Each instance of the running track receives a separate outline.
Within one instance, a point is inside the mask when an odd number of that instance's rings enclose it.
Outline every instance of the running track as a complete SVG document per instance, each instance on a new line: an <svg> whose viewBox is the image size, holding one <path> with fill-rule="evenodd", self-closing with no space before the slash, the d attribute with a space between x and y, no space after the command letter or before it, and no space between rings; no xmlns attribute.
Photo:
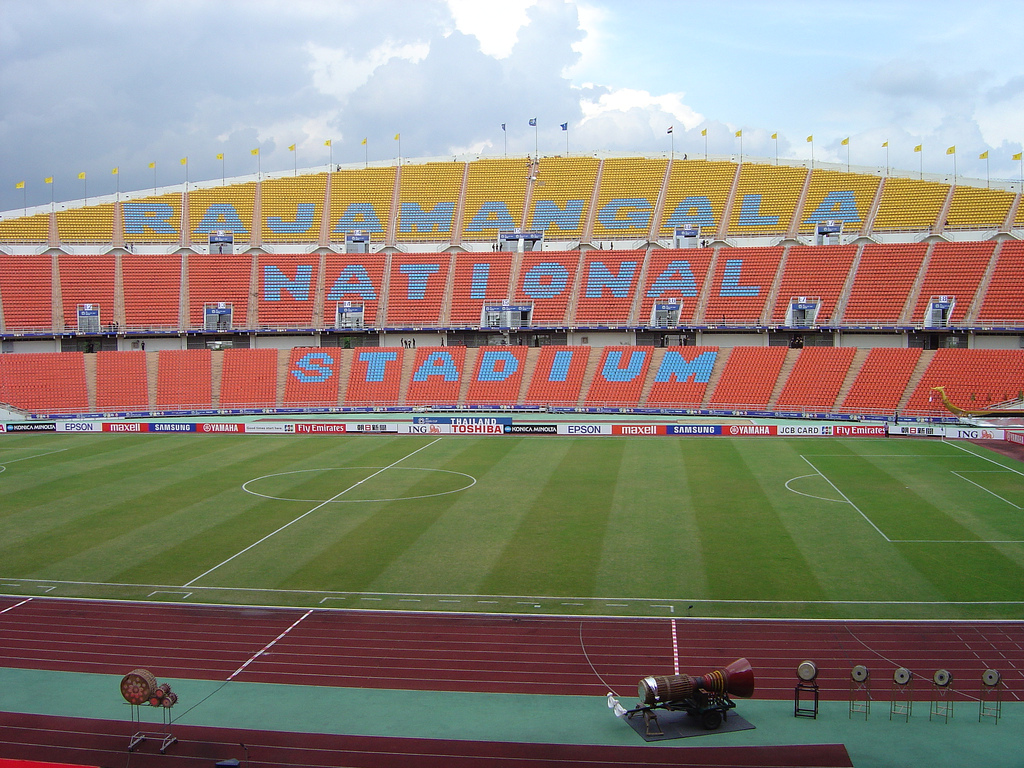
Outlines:
<svg viewBox="0 0 1024 768"><path fill-rule="evenodd" d="M649 674L672 674L677 663L681 671L700 675L745 655L755 669L758 699L791 699L798 662L811 658L818 665L822 699L847 700L851 666L866 664L876 685L888 685L894 670L903 665L919 676L914 697L928 700L932 672L941 668L952 671L958 699L974 700L984 669L1001 671L1007 702L1024 700L1024 622L765 621L563 618L420 614L119 603L0 597L0 666L122 675L138 666L150 669L161 679L176 678L372 688L602 696L611 689L631 703L638 679ZM196 728L210 733L173 747L166 756L134 754L132 766L169 765L209 765L208 754L195 754L203 744L260 743L262 765L459 765L484 758L498 765L564 765L566 761L600 765L656 764L664 751L679 765L679 750L500 744L358 737L320 737ZM116 724L116 758L110 755L111 736L94 722L0 713L0 754L111 765L124 759L123 723ZM786 756L752 755L753 747L716 753L714 764L845 765L837 755L804 754L809 748L787 748ZM273 749L289 756L270 760ZM107 747L71 747L97 742Z"/></svg>

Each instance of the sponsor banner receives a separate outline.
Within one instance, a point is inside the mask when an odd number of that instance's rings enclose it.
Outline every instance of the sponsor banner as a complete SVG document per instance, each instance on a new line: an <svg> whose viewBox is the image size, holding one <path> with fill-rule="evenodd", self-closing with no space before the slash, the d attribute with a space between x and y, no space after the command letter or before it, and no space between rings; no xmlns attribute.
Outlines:
<svg viewBox="0 0 1024 768"><path fill-rule="evenodd" d="M777 434L775 425L729 425L723 427L723 434L731 436L772 436Z"/></svg>
<svg viewBox="0 0 1024 768"><path fill-rule="evenodd" d="M296 434L342 434L347 432L347 426L345 423L335 422L328 422L326 423L299 423L292 425ZM251 427L255 425L247 425Z"/></svg>
<svg viewBox="0 0 1024 768"><path fill-rule="evenodd" d="M563 435L605 435L612 434L612 424L558 424L558 434Z"/></svg>
<svg viewBox="0 0 1024 768"><path fill-rule="evenodd" d="M459 425L510 425L513 421L511 417L439 417L428 416L424 417L414 417L413 424L446 424L454 426Z"/></svg>
<svg viewBox="0 0 1024 768"><path fill-rule="evenodd" d="M719 425L706 425L686 424L684 425L674 424L667 425L667 435L688 435L692 436L713 435L719 435L723 434L723 427Z"/></svg>
<svg viewBox="0 0 1024 768"><path fill-rule="evenodd" d="M776 429L776 435L783 436L833 436L833 428L831 425L811 424L798 424L796 425L779 425Z"/></svg>
<svg viewBox="0 0 1024 768"><path fill-rule="evenodd" d="M656 424L612 424L612 434L617 435L662 435L667 434L666 425Z"/></svg>
<svg viewBox="0 0 1024 768"><path fill-rule="evenodd" d="M505 434L558 434L558 429L557 425L551 424L512 424L503 426Z"/></svg>
<svg viewBox="0 0 1024 768"><path fill-rule="evenodd" d="M52 422L16 422L12 423L5 424L5 432L34 432L57 431L56 423Z"/></svg>
<svg viewBox="0 0 1024 768"><path fill-rule="evenodd" d="M195 432L197 425L193 423L177 422L149 422L149 432L170 433Z"/></svg>
<svg viewBox="0 0 1024 768"><path fill-rule="evenodd" d="M944 436L944 428L931 426L915 426L893 425L889 429L889 434L913 436Z"/></svg>
<svg viewBox="0 0 1024 768"><path fill-rule="evenodd" d="M1017 444L1024 444L1024 433L1016 432L1012 432L1006 431L1004 434L1004 440Z"/></svg>
<svg viewBox="0 0 1024 768"><path fill-rule="evenodd" d="M205 422L196 424L197 431L207 433L243 433L245 430L245 424L241 423Z"/></svg>
<svg viewBox="0 0 1024 768"><path fill-rule="evenodd" d="M450 434L450 424L426 423L411 423L407 424L403 423L398 425L398 432L404 434L428 434L432 435L445 434Z"/></svg>
<svg viewBox="0 0 1024 768"><path fill-rule="evenodd" d="M383 424L379 423L373 424L348 424L349 431L367 434L392 433L397 433L399 429L397 424Z"/></svg>
<svg viewBox="0 0 1024 768"><path fill-rule="evenodd" d="M945 427L946 437L956 439L981 440L1002 440L1004 437L1004 430L1000 429L986 428Z"/></svg>
<svg viewBox="0 0 1024 768"><path fill-rule="evenodd" d="M94 421L80 421L74 420L72 421L66 421L58 422L56 426L56 431L61 432L97 432L102 431L102 423Z"/></svg>
<svg viewBox="0 0 1024 768"><path fill-rule="evenodd" d="M832 427L834 436L841 437L855 437L859 436L876 437L884 437L887 433L887 427L883 424L877 425L835 425Z"/></svg>
<svg viewBox="0 0 1024 768"><path fill-rule="evenodd" d="M107 432L135 433L140 432L148 432L149 424L144 422L106 422L102 424L102 431Z"/></svg>
<svg viewBox="0 0 1024 768"><path fill-rule="evenodd" d="M249 423L245 425L245 433L266 434L293 434L297 431L294 423Z"/></svg>

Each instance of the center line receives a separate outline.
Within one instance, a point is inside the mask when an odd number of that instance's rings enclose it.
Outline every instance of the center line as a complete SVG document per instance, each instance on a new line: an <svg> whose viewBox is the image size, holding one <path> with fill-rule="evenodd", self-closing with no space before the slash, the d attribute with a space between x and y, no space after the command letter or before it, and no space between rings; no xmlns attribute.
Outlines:
<svg viewBox="0 0 1024 768"><path fill-rule="evenodd" d="M365 481L371 479L432 445L442 439L438 437L433 441L415 450L369 476L357 482L330 498L316 505L316 506L240 551L231 556L183 585L183 587L188 587L229 562L260 544L293 524L339 498Z"/></svg>

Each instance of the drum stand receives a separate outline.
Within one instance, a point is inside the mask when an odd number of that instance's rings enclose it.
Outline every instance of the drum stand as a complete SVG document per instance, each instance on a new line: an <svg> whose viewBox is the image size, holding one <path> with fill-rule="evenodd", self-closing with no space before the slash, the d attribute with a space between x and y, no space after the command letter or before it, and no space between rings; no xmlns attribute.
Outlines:
<svg viewBox="0 0 1024 768"><path fill-rule="evenodd" d="M177 738L169 731L172 723L170 707L159 707L162 711L162 722L165 732L148 732L141 730L144 724L141 718L140 705L129 705L131 709L131 721L135 732L130 738L128 750L131 754L137 746L148 739L161 740L161 745L159 751L163 755L169 747L177 742Z"/></svg>

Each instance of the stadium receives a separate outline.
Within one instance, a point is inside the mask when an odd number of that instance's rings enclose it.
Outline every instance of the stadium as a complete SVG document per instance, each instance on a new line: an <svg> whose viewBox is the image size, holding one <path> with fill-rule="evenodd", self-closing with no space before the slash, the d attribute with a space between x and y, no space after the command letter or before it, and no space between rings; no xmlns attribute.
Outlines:
<svg viewBox="0 0 1024 768"><path fill-rule="evenodd" d="M0 485L5 500L0 518L0 741L11 758L91 765L204 765L231 758L271 765L556 764L823 765L953 764L964 751L990 765L1011 765L1024 708L1024 464L1024 208L1019 184L776 159L668 154L431 158L313 168L140 191L8 212L0 220ZM626 703L644 675L703 674L746 656L757 675L757 697L736 710L754 726L700 738L646 742L604 706L609 691ZM180 703L153 711L109 697L123 674L140 667L173 681ZM817 677L797 677L808 659Z"/></svg>

